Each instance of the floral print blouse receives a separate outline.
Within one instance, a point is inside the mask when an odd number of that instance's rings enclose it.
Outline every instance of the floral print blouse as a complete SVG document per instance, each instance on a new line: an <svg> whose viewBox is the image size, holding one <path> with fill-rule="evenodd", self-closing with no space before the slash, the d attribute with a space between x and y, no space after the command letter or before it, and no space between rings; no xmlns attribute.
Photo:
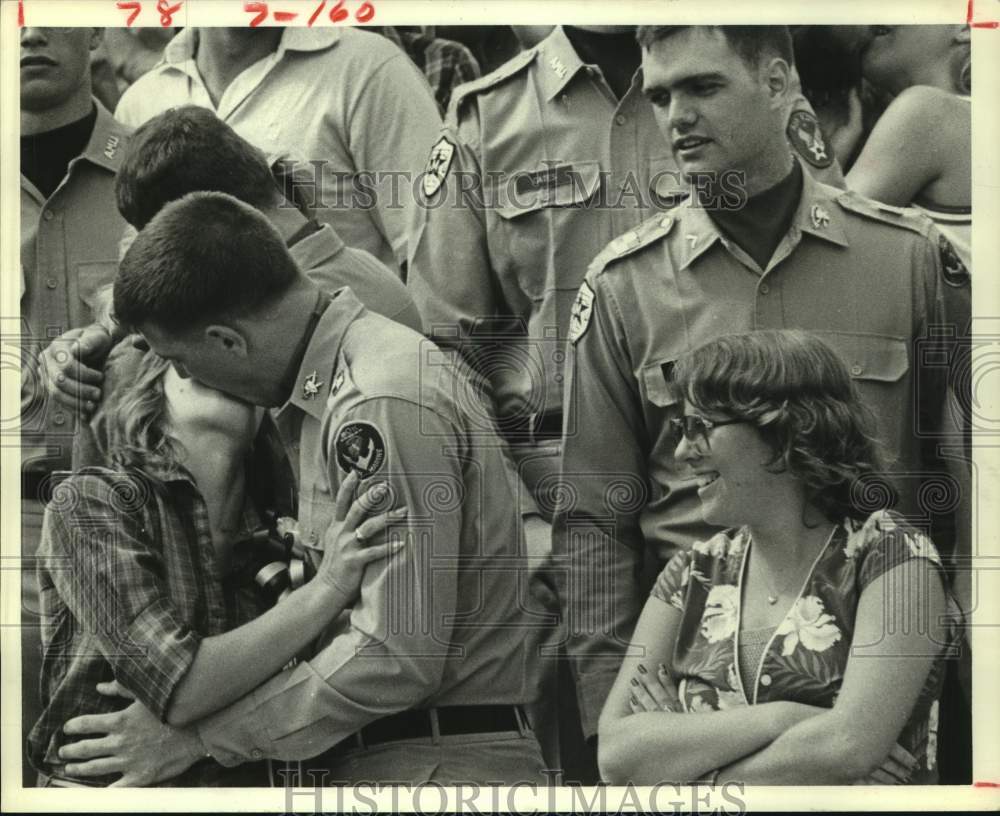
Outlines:
<svg viewBox="0 0 1000 816"><path fill-rule="evenodd" d="M753 688L744 688L737 665L742 577L750 542L748 529L727 530L676 555L662 571L652 591L652 596L679 609L684 614L669 667L685 712L700 712L781 700L832 708L838 695L851 649L856 611L863 589L888 571L907 560L922 559L945 579L940 557L931 541L891 512L879 511L862 523L848 519L838 526L816 559L796 601L772 635L757 670ZM938 704L944 677L944 657L947 650L943 645L898 742L920 762L910 779L911 784L932 784L937 781L936 748Z"/></svg>

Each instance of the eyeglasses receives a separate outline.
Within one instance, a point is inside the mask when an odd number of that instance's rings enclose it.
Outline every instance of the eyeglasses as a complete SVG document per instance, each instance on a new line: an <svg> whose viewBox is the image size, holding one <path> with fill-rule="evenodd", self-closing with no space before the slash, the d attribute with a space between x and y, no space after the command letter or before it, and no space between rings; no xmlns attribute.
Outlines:
<svg viewBox="0 0 1000 816"><path fill-rule="evenodd" d="M675 448L680 442L682 437L690 443L696 443L699 437L704 440L706 446L710 446L708 435L713 428L742 423L748 421L744 419L719 420L713 421L697 415L685 415L681 417L669 419L668 428L669 437Z"/></svg>

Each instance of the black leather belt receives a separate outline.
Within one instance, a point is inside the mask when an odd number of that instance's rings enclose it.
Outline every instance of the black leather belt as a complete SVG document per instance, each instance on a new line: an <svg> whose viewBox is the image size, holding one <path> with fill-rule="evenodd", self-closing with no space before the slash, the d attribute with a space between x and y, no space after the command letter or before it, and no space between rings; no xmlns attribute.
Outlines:
<svg viewBox="0 0 1000 816"><path fill-rule="evenodd" d="M335 759L351 750L390 742L435 737L434 721L436 717L438 736L516 731L522 732L531 728L521 706L512 705L468 705L404 711L378 720L364 727L357 733L343 740L313 760L320 763L327 759Z"/></svg>
<svg viewBox="0 0 1000 816"><path fill-rule="evenodd" d="M499 429L505 438L513 442L527 442L531 444L542 441L560 440L562 436L563 417L561 413L553 413L534 413L527 416L508 418L499 418L497 422Z"/></svg>

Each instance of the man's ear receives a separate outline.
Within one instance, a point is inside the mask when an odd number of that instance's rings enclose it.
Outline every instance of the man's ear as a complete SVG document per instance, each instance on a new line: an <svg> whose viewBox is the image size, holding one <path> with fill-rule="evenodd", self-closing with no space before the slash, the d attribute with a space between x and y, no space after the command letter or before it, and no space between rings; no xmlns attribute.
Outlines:
<svg viewBox="0 0 1000 816"><path fill-rule="evenodd" d="M777 108L784 106L788 97L792 91L793 79L793 70L785 60L779 57L770 59L762 68L763 78L767 85L772 107Z"/></svg>
<svg viewBox="0 0 1000 816"><path fill-rule="evenodd" d="M243 358L248 357L248 345L245 337L241 332L229 326L220 324L210 324L204 330L204 335L207 342L228 354Z"/></svg>

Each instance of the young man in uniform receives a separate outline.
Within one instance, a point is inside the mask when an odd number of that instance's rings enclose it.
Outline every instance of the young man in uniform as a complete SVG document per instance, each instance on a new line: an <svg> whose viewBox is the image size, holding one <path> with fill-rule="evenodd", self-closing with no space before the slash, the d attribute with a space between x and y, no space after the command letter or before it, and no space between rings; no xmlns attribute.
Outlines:
<svg viewBox="0 0 1000 816"><path fill-rule="evenodd" d="M115 207L114 178L126 149L127 131L92 96L89 55L102 41L99 28L20 28L20 126L21 300L22 538L22 555L33 557L39 542L43 509L50 489L52 471L68 469L75 426L74 412L47 400L39 356L55 336L90 323L94 318L95 292L115 279L118 243L125 225ZM32 568L23 573L23 717L32 724L40 712L37 693L40 660L37 621L37 591Z"/></svg>
<svg viewBox="0 0 1000 816"><path fill-rule="evenodd" d="M262 757L311 758L337 781L428 782L544 780L541 752L521 707L537 696L537 620L529 590L519 517L512 513L515 477L499 443L482 445L469 386L458 378L448 357L417 333L368 310L345 288L331 297L299 272L277 232L255 210L222 193L196 193L165 206L138 236L124 259L115 286L115 312L182 373L256 405L281 408L274 417L299 482L298 526L311 560L322 554L322 537L334 518L333 497L350 471L387 483L386 503L408 508L404 547L392 562L367 571L357 605L325 633L314 656L198 724L196 733L167 731L137 703L118 714L68 723L69 733L111 733L111 740L88 740L63 749L64 760L86 760L66 768L75 777L113 766L148 785L156 782L166 761L193 761L207 752L226 767Z"/></svg>
<svg viewBox="0 0 1000 816"><path fill-rule="evenodd" d="M814 331L842 354L875 416L905 512L913 512L921 477L954 484L920 438L949 428L947 371L930 367L922 342L932 326L944 325L961 337L970 318L969 275L928 220L817 183L787 147L785 107L791 88L791 42L784 27L654 27L639 29L643 52L643 90L682 173L710 180L741 172L746 200L728 201L720 183L721 201L703 194L617 238L593 261L577 296L569 337L563 479L571 486L553 524L556 562L569 572L561 593L585 734L592 735L648 588L640 576L652 577L675 551L711 534L700 513L696 482L675 459L667 422L683 412L667 387L672 362L681 353L724 333L761 328L801 328ZM938 340L934 351L958 353L957 341Z"/></svg>
<svg viewBox="0 0 1000 816"><path fill-rule="evenodd" d="M155 116L137 129L117 180L117 200L122 215L134 230L142 229L165 204L193 191L223 191L259 209L283 236L295 262L318 285L330 293L345 285L369 308L419 332L422 327L420 316L406 287L390 269L366 251L347 246L330 224L320 224L309 211L303 212L291 203L294 179L284 178L279 188L264 155L209 110L189 104ZM102 399L101 366L114 339L122 339L120 327L95 325L63 335L42 355L50 397L70 410L93 408ZM110 300L110 284L101 296Z"/></svg>
<svg viewBox="0 0 1000 816"><path fill-rule="evenodd" d="M647 217L682 200L690 192L642 94L641 55L633 27L555 27L548 36L489 75L461 87L455 95L440 137L433 147L412 232L408 282L432 339L460 350L491 389L495 412L527 489L520 500L534 554L548 556L563 419L563 364L574 299L589 263L613 237L639 225ZM843 186L840 168L827 150L808 103L800 93L785 97L788 139L823 180ZM561 741L568 778L596 781L594 756L575 757L577 736L567 732Z"/></svg>
<svg viewBox="0 0 1000 816"><path fill-rule="evenodd" d="M417 177L442 121L427 81L404 52L379 35L353 28L259 28L190 28L182 30L165 48L163 61L126 90L115 112L120 120L134 127L170 108L190 103L209 108L268 156L286 156L314 174L313 199L319 220L332 225L348 246L364 249L402 276L407 254L407 216L412 206L411 185L398 179ZM380 180L363 174L384 174Z"/></svg>

